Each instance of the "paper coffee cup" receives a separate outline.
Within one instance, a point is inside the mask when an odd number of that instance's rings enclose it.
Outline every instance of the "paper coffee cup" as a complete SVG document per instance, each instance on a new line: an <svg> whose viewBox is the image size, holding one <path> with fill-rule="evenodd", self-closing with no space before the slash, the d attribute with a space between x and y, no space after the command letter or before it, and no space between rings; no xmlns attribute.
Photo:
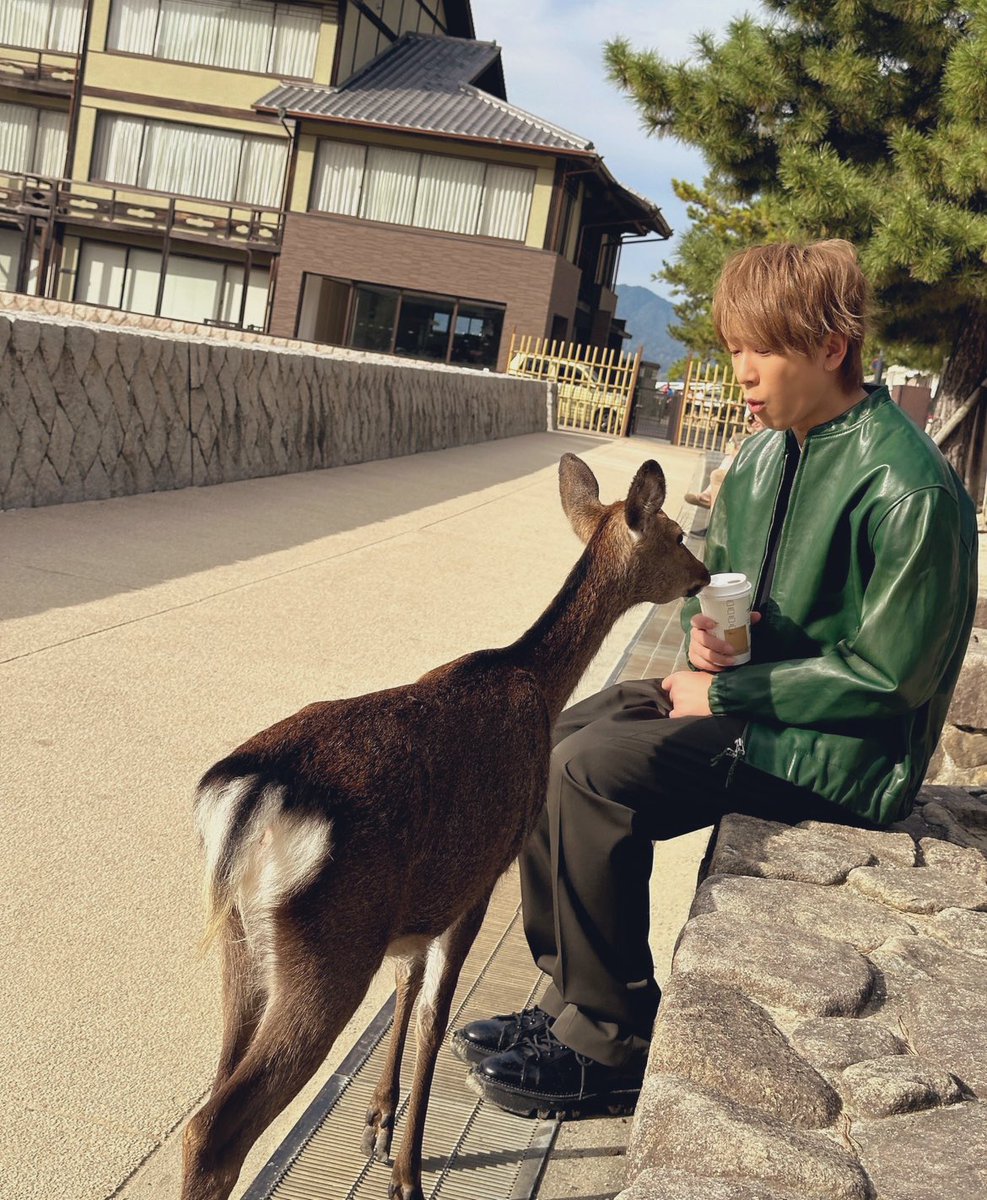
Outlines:
<svg viewBox="0 0 987 1200"><path fill-rule="evenodd" d="M750 615L752 595L752 586L746 575L739 573L719 573L711 576L710 583L699 592L701 611L716 620L715 635L730 643L735 652L734 664L739 665L749 662L751 657L750 640Z"/></svg>

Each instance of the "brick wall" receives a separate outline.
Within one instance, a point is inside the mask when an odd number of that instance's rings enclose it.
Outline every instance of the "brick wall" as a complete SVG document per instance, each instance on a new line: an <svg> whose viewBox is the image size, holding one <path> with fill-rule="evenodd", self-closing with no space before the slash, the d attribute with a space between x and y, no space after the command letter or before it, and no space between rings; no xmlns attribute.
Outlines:
<svg viewBox="0 0 987 1200"><path fill-rule="evenodd" d="M320 214L289 214L286 223L270 330L272 335L289 338L295 335L304 272L505 305L506 309L498 370L505 367L511 332L546 335L550 332L552 314L558 311L571 322L578 291L579 271L557 254L512 243L374 223Z"/></svg>

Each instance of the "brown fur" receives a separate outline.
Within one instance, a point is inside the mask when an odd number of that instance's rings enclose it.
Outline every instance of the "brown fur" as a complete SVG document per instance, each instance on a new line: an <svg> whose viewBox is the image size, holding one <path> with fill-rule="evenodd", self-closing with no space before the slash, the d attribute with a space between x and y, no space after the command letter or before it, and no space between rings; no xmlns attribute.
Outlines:
<svg viewBox="0 0 987 1200"><path fill-rule="evenodd" d="M681 529L661 512L666 487L658 464L647 463L637 472L626 501L603 507L592 471L571 454L560 463L560 489L566 514L588 547L548 610L516 644L474 653L430 672L413 684L350 699L314 704L257 735L207 772L200 786L200 803L207 804L211 789L239 778L252 778L218 859L211 888L223 952L224 1042L212 1096L186 1128L183 1200L226 1200L252 1142L313 1074L359 1003L389 946L399 943L398 1002L388 1062L369 1111L363 1144L368 1154L387 1158L398 1099L398 1074L405 1033L422 981L428 944L444 935L447 956L431 1006L419 1011L419 1049L405 1133L388 1194L400 1200L421 1200L421 1145L429 1087L460 967L479 927L495 882L516 857L544 802L549 763L551 725L616 619L634 603L667 601L696 591L709 580L705 567L683 546ZM249 946L232 886L239 855L266 845L249 819L267 786L279 788L282 813L304 814L331 827L331 850L311 879L274 909L274 985L268 994Z"/></svg>

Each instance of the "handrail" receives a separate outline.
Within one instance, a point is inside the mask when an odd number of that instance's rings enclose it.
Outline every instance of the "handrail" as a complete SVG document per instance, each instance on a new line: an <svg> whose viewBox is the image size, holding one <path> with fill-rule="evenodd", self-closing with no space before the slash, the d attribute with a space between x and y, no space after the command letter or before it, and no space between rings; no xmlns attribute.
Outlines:
<svg viewBox="0 0 987 1200"><path fill-rule="evenodd" d="M80 59L78 53L67 51L38 49L0 45L0 83L16 87L18 83L37 83L50 86L53 91L70 92L77 79ZM58 59L69 59L72 63L67 63Z"/></svg>
<svg viewBox="0 0 987 1200"><path fill-rule="evenodd" d="M274 250L281 246L285 215L279 208L214 201L190 197L167 197L159 193L147 193L133 187L119 187L25 173L0 171L0 212L87 224L105 223L138 231L168 232L171 236L186 240L205 241L212 240Z"/></svg>

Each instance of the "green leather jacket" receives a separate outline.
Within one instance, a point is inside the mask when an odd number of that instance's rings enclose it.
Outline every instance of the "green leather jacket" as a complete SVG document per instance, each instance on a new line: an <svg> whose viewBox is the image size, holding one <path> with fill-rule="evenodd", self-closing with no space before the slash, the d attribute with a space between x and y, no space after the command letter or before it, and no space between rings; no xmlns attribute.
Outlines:
<svg viewBox="0 0 987 1200"><path fill-rule="evenodd" d="M963 485L931 440L879 388L843 415L810 431L804 442L779 539L773 582L760 604L762 620L752 628L752 662L716 675L708 696L712 713L748 717L744 737L727 753L882 824L905 816L922 780L938 738L967 646L977 598L977 534L975 508ZM708 530L706 562L710 572L741 571L754 581L756 598L765 567L772 517L781 487L786 450L797 453L794 434L768 430L747 439L725 479ZM695 598L683 606L683 628L700 606Z"/></svg>

